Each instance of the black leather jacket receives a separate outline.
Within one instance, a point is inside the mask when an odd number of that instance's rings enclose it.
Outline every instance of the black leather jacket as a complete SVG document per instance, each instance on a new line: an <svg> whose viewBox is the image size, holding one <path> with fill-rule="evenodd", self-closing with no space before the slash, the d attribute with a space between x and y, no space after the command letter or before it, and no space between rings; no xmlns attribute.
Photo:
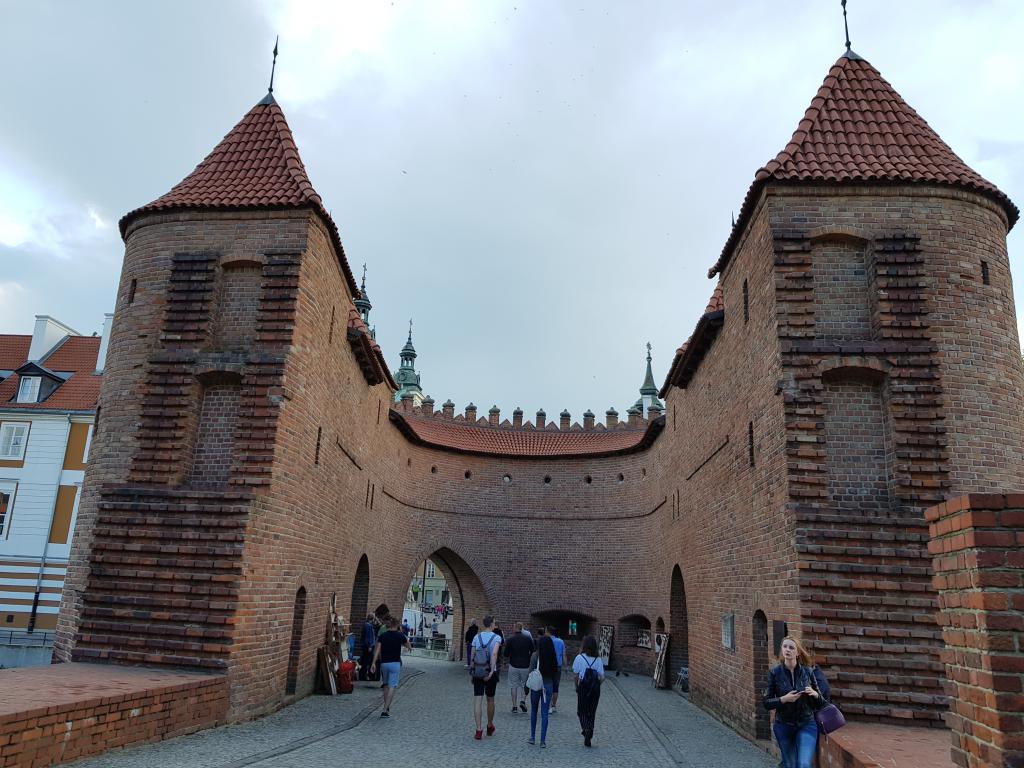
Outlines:
<svg viewBox="0 0 1024 768"><path fill-rule="evenodd" d="M815 712L827 703L831 694L830 687L824 675L818 667L808 668L799 664L792 672L781 663L770 669L768 684L763 701L764 707L768 710L777 710L776 718L789 725L799 726L804 724L813 717ZM816 689L820 695L820 699L805 695L790 703L782 703L780 697L793 691L802 691L809 686Z"/></svg>

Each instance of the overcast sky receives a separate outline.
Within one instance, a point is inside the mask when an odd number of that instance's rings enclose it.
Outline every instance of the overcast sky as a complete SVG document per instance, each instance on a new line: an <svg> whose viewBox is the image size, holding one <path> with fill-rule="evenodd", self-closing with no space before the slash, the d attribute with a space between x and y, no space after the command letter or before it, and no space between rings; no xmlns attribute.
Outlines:
<svg viewBox="0 0 1024 768"><path fill-rule="evenodd" d="M281 34L275 94L289 121L311 179L337 223L354 272L365 262L378 340L395 369L411 316L424 390L437 399L489 408L561 411L625 409L637 398L644 371L644 342L653 343L655 379L662 382L676 347L688 337L714 286L705 273L717 258L755 171L784 147L829 68L844 49L839 0L748 2L559 2L548 0L257 2L1 2L3 99L0 123L0 332L31 333L34 314L50 314L88 334L113 307L123 251L116 224L122 214L163 194L190 172L266 91L274 35ZM969 165L1024 205L1024 3L1008 0L849 0L852 48L870 61ZM1015 281L1023 285L1021 224L1008 238Z"/></svg>

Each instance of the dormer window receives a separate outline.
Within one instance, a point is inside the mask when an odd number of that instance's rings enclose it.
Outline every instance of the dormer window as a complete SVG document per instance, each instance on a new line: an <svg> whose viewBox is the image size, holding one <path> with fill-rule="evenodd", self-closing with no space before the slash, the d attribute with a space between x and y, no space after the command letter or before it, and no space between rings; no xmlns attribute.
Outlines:
<svg viewBox="0 0 1024 768"><path fill-rule="evenodd" d="M38 402L41 381L41 377L36 376L24 377L20 377L20 382L17 399L17 403L34 403Z"/></svg>

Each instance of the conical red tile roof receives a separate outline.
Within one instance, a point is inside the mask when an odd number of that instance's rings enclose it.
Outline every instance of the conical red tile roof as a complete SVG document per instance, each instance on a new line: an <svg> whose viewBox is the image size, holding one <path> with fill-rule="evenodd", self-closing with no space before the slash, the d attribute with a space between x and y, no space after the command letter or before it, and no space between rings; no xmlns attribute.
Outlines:
<svg viewBox="0 0 1024 768"><path fill-rule="evenodd" d="M1005 194L966 165L922 118L902 98L869 62L848 51L832 67L788 144L775 158L757 172L722 254L708 274L712 277L724 268L765 184L770 182L791 183L919 183L955 186L987 195L1000 204L1007 213L1010 228L1017 222L1019 210Z"/></svg>
<svg viewBox="0 0 1024 768"><path fill-rule="evenodd" d="M269 93L265 98L255 105L198 166L195 170L163 196L125 215L120 222L122 237L132 219L141 214L158 211L187 209L208 210L229 210L311 208L321 216L331 234L340 257L346 278L354 295L358 295L357 285L345 258L338 230L309 179L283 111Z"/></svg>

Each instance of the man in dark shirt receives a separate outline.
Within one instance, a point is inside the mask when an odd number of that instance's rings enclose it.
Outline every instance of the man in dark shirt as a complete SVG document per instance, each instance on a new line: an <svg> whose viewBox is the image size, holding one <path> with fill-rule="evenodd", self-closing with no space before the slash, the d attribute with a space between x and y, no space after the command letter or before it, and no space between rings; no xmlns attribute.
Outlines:
<svg viewBox="0 0 1024 768"><path fill-rule="evenodd" d="M527 710L525 698L526 694L526 681L529 674L529 668L532 654L535 646L531 637L523 632L523 623L518 621L515 625L515 632L504 647L508 661L509 668L508 672L512 699L512 712L516 713L521 710L524 714Z"/></svg>
<svg viewBox="0 0 1024 768"><path fill-rule="evenodd" d="M466 651L466 668L470 669L471 651L471 643L476 636L479 630L478 629L477 619L473 618L470 622L470 626L465 633L464 639Z"/></svg>
<svg viewBox="0 0 1024 768"><path fill-rule="evenodd" d="M376 644L371 673L375 672L379 662L384 687L383 689L384 703L380 717L385 718L390 717L390 705L399 682L401 666L401 650L403 646L411 651L411 645L408 639L399 629L399 623L397 618L391 618L388 625L388 630L379 636Z"/></svg>

